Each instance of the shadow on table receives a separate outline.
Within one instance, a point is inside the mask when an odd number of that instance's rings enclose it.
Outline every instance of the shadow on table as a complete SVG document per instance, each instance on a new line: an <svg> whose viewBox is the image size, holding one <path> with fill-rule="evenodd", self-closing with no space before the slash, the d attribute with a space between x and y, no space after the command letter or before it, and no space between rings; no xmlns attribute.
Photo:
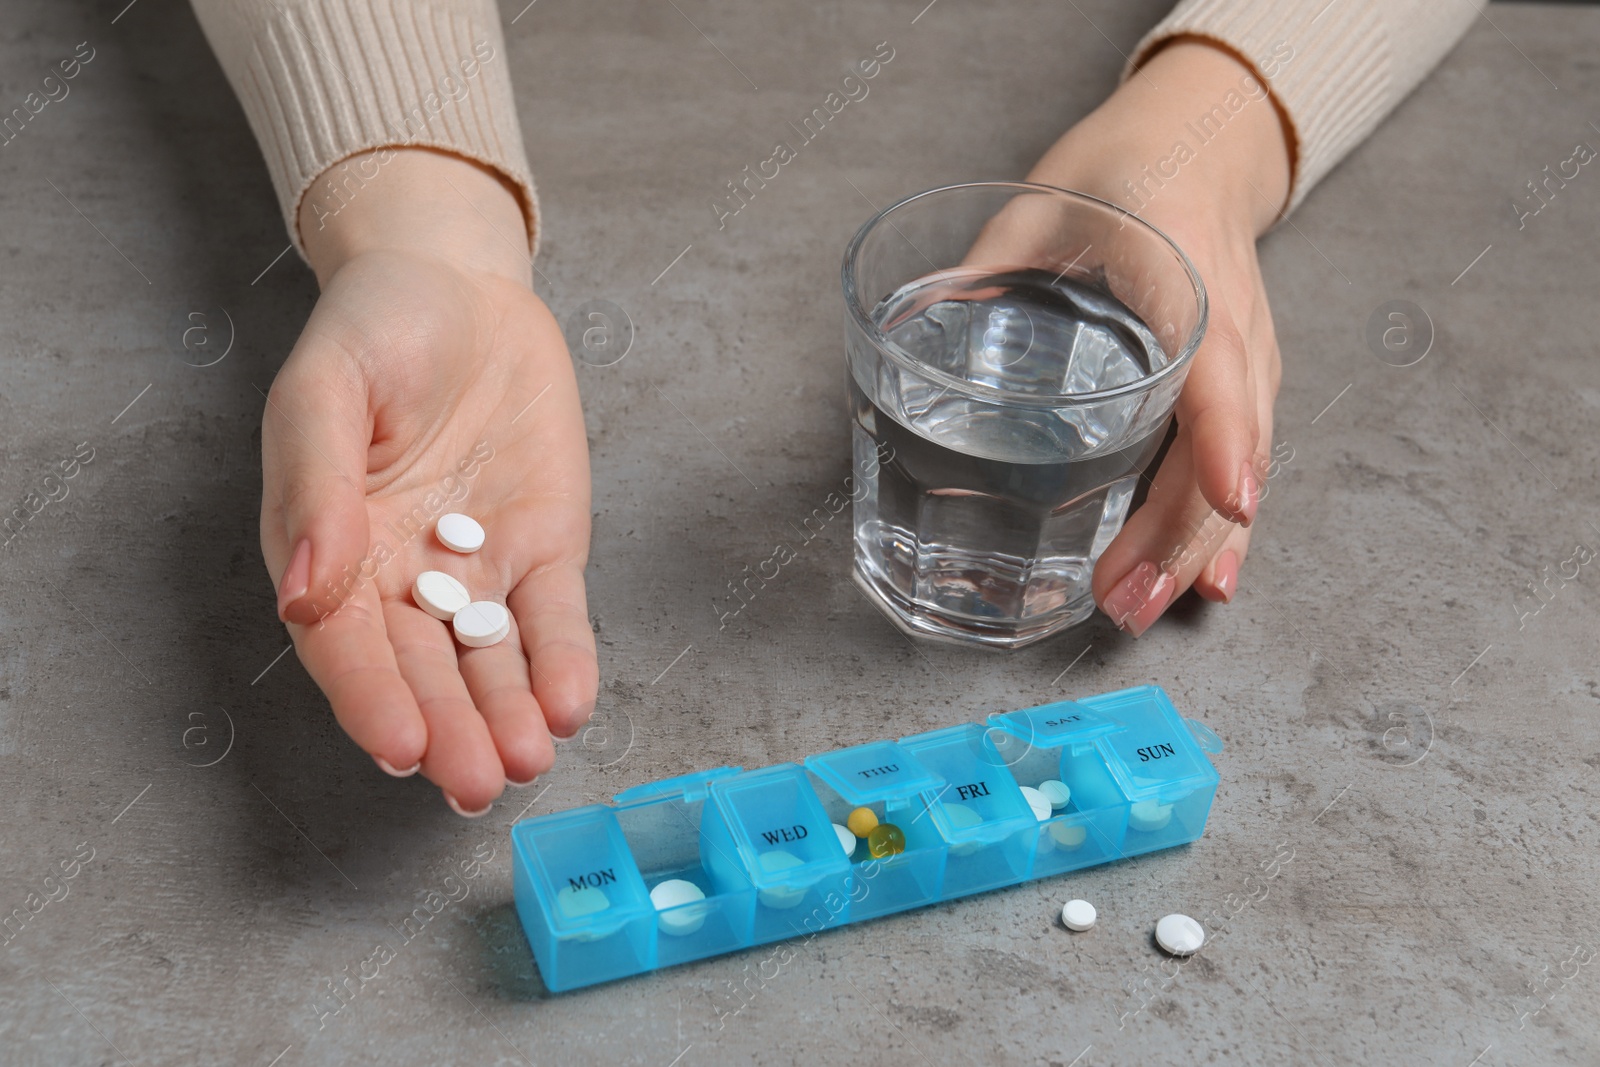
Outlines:
<svg viewBox="0 0 1600 1067"><path fill-rule="evenodd" d="M500 999L508 1001L545 1001L554 996L543 983L530 947L522 929L513 903L508 900L479 907L472 914L469 924L479 939L480 955L487 971L484 981Z"/></svg>

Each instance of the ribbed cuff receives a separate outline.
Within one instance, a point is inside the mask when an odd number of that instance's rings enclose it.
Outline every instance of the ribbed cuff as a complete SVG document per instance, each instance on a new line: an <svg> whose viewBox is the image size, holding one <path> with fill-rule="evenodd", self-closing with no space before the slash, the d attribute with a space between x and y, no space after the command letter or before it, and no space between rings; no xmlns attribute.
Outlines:
<svg viewBox="0 0 1600 1067"><path fill-rule="evenodd" d="M379 148L424 147L451 152L500 172L517 187L532 253L538 245L538 204L517 119L504 43L494 0L192 0L198 16L242 104L263 152L293 244L304 258L297 216L308 193L326 200L330 211L360 191L347 174L341 187L313 192L317 177L351 155Z"/></svg>
<svg viewBox="0 0 1600 1067"><path fill-rule="evenodd" d="M1389 37L1372 4L1356 0L1335 0L1331 3L1269 3L1258 0L1185 0L1138 43L1124 71L1126 79L1165 42L1183 35L1211 40L1252 63L1290 122L1294 139L1288 214L1339 161L1375 127L1396 101Z"/></svg>

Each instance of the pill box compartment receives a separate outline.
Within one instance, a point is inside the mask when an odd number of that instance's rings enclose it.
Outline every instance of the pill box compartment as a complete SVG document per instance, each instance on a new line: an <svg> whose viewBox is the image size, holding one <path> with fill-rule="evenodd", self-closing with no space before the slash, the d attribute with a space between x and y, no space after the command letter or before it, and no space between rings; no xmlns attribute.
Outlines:
<svg viewBox="0 0 1600 1067"><path fill-rule="evenodd" d="M751 943L756 891L743 865L733 858L728 862L710 862L706 854L730 838L717 806L709 801L709 782L739 773L735 768L723 768L619 793L616 798L616 820L648 891L671 879L688 882L704 894L704 898L664 909L656 907L656 966L665 966L735 950Z"/></svg>
<svg viewBox="0 0 1600 1067"><path fill-rule="evenodd" d="M513 890L516 907L547 989L559 991L632 974L656 966L655 912L612 809L600 806L589 806L516 824L512 829L514 864Z"/></svg>
<svg viewBox="0 0 1600 1067"><path fill-rule="evenodd" d="M1202 835L1219 779L1205 753L1221 752L1222 742L1202 723L1181 717L1163 691L1157 687L1147 686L1080 700L1080 705L1119 723L1122 728L1095 739L1108 767L1129 800L1128 825L1122 848L1123 855L1132 856L1194 841Z"/></svg>
<svg viewBox="0 0 1600 1067"><path fill-rule="evenodd" d="M831 822L847 828L851 813L862 807L871 811L879 826L894 827L903 836L904 850L894 854L873 856L869 839L855 839L851 855L851 922L921 906L940 899L948 846L929 816L928 795L945 784L910 752L893 741L881 741L810 757L805 762L811 785Z"/></svg>
<svg viewBox="0 0 1600 1067"><path fill-rule="evenodd" d="M1018 782L1037 789L1051 780L1067 787L1068 801L1040 823L1030 878L1058 874L1120 858L1130 805L1095 741L1119 727L1116 723L1072 702L1061 702L1037 708L990 716L989 739Z"/></svg>
<svg viewBox="0 0 1600 1067"><path fill-rule="evenodd" d="M808 934L850 921L849 879L852 866L843 853L829 819L802 768L790 763L720 779L710 784L710 795L722 818L703 821L707 833L704 859L713 870L727 864L750 879L756 892L751 938L753 944Z"/></svg>
<svg viewBox="0 0 1600 1067"><path fill-rule="evenodd" d="M949 846L941 895L947 899L1015 883L1028 877L1038 836L1038 822L984 728L973 723L902 738L900 743L945 784L926 794L931 821Z"/></svg>

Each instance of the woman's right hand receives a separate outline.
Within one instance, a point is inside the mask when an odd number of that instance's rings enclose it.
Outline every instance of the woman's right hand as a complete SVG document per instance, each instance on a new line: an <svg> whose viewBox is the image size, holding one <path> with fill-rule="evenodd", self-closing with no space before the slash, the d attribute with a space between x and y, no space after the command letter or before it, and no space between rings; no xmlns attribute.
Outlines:
<svg viewBox="0 0 1600 1067"><path fill-rule="evenodd" d="M570 359L556 321L531 289L524 222L516 197L496 176L467 161L424 150L391 150L371 178L333 215L309 200L300 221L323 294L272 387L263 419L262 547L297 654L327 696L341 727L389 773L404 776L420 769L461 815L485 812L507 783L527 784L553 764L552 736L572 735L592 713L599 681L585 594L590 498L585 430ZM422 570L442 570L462 580L474 598L508 604L513 620L509 639L485 649L457 645L449 627L412 603L411 584ZM445 549L434 536L434 521L450 510L470 514L487 530L483 549L467 556Z"/></svg>

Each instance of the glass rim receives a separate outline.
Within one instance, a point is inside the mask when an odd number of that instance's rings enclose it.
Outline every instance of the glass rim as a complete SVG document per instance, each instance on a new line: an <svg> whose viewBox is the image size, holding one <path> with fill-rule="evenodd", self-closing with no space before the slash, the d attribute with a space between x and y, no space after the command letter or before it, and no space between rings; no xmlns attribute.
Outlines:
<svg viewBox="0 0 1600 1067"><path fill-rule="evenodd" d="M1064 407L1098 403L1142 393L1183 372L1202 343L1208 323L1208 297L1203 280L1185 252L1164 231L1115 204L1089 194L1040 183L1016 181L985 181L949 184L909 195L876 212L859 228L846 248L841 267L842 288L850 317L881 352L906 369L956 391L973 397L1027 407ZM1027 393L991 386L946 372L919 359L890 339L862 308L854 268L865 240L893 213L921 199L948 192L972 189L1041 193L1092 204L1112 211L1137 229L1148 231L1174 253L1192 285L1197 307L1197 322L1177 354L1158 370L1125 385L1089 392L1051 394Z"/></svg>

